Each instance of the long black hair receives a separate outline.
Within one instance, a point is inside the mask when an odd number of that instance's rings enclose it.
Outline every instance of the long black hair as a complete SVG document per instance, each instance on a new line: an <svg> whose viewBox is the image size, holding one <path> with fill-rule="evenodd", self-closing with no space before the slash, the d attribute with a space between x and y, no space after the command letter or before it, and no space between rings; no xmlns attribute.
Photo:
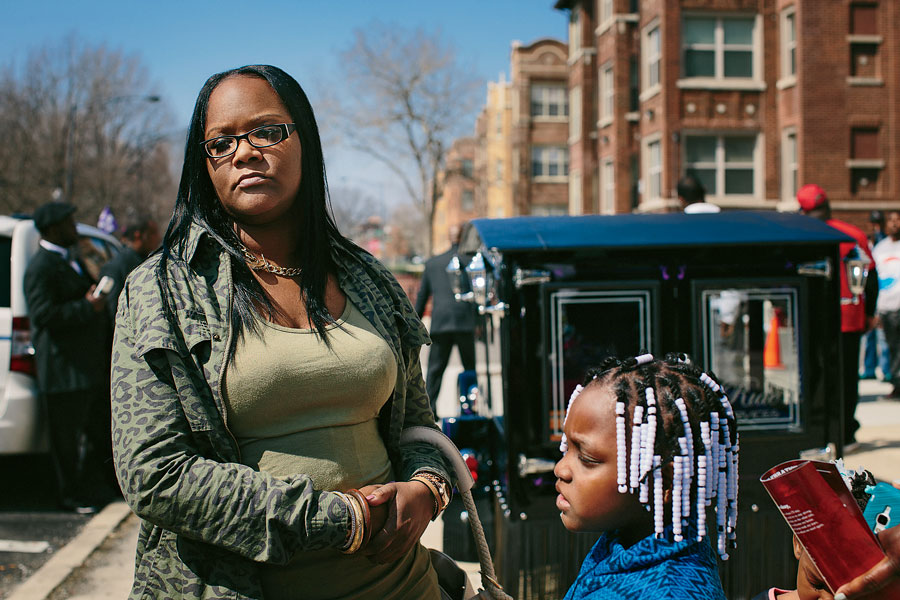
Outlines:
<svg viewBox="0 0 900 600"><path fill-rule="evenodd" d="M351 244L338 230L331 213L322 147L313 110L303 89L295 79L279 68L267 65L250 65L215 74L207 79L198 96L190 123L185 149L183 168L173 215L164 236L159 272L164 291L168 289L167 260L187 260L184 255L191 223L196 221L235 258L232 262L234 297L232 308L233 327L236 335L232 336L232 345L246 330L257 331L256 306L263 307L271 315L274 308L243 259L233 221L221 204L209 176L206 163L207 157L201 146L204 137L210 94L221 82L230 77L245 76L263 79L270 85L286 107L296 125L302 150L302 175L297 201L302 203L301 218L297 224L302 242L298 250L300 265L303 269L299 282L309 316L318 336L327 343L326 326L334 321L325 304L325 293L328 275L334 268L331 252L331 244L347 245ZM173 299L165 291L163 299L166 316L171 322L175 319Z"/></svg>

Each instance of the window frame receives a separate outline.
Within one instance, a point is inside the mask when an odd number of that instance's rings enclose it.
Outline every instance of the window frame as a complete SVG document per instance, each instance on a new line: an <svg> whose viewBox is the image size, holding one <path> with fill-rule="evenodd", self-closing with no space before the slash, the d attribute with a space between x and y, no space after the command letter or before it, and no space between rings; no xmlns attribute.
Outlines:
<svg viewBox="0 0 900 600"><path fill-rule="evenodd" d="M598 127L604 127L610 124L614 121L615 113L615 77L614 62L611 60L605 63L600 67L598 75L598 104L600 116L598 123Z"/></svg>
<svg viewBox="0 0 900 600"><path fill-rule="evenodd" d="M560 145L533 145L531 148L531 167L530 172L532 181L536 182L559 183L568 182L569 165L568 146ZM550 160L550 154L554 151L561 153L561 160L556 160L556 165L562 172L553 176L549 172L549 167L554 161ZM534 167L538 161L542 167L541 173L536 173ZM540 156L540 160L536 161L536 154Z"/></svg>
<svg viewBox="0 0 900 600"><path fill-rule="evenodd" d="M564 82L535 81L531 83L529 91L529 113L532 120L537 121L563 121L567 120L569 116L568 95L568 85ZM541 108L541 112L535 115L535 92L540 91L540 97L537 102ZM560 113L555 115L550 114L550 107L555 104L559 105ZM557 91L561 94L561 99L556 101L551 100L551 92Z"/></svg>
<svg viewBox="0 0 900 600"><path fill-rule="evenodd" d="M641 36L641 92L638 99L643 102L659 93L662 86L662 50L663 44L661 27L658 17L643 28ZM656 81L651 81L652 66L656 66ZM655 53L651 54L654 34L657 39Z"/></svg>
<svg viewBox="0 0 900 600"><path fill-rule="evenodd" d="M796 127L791 126L783 129L782 134L782 200L787 201L794 200L799 187L799 164L798 160L799 152L799 141ZM793 145L793 158L790 154L789 149Z"/></svg>
<svg viewBox="0 0 900 600"><path fill-rule="evenodd" d="M615 163L613 157L606 157L601 160L601 165L600 169L601 179L600 185L601 193L601 203L600 210L601 214L615 214Z"/></svg>
<svg viewBox="0 0 900 600"><path fill-rule="evenodd" d="M727 205L729 202L760 201L764 196L764 135L762 131L720 130L693 130L684 132L681 151L682 161L680 172L685 173L692 168L715 169L716 185L716 190L706 190L706 197L710 200L716 200ZM726 184L725 175L728 168L745 168L749 165L753 170L753 192L749 194L726 194L724 190ZM697 137L716 137L716 155L713 163L705 162L687 163L687 144L689 139ZM726 162L725 151L725 138L749 138L755 138L752 162L738 161Z"/></svg>
<svg viewBox="0 0 900 600"><path fill-rule="evenodd" d="M780 38L781 42L780 75L781 75L776 86L780 89L796 84L796 54L798 46L796 32L796 9L795 5L791 5L782 10L780 18Z"/></svg>
<svg viewBox="0 0 900 600"><path fill-rule="evenodd" d="M716 13L691 11L683 13L681 21L680 65L680 78L676 85L682 89L744 89L762 91L766 89L763 70L763 43L761 15L746 13ZM691 19L710 19L715 22L714 39L712 44L687 45L685 41L686 22ZM686 56L689 49L713 50L714 56L714 70L713 75L688 76L686 72ZM725 44L723 21L738 19L752 21L751 44ZM725 54L729 51L751 51L751 76L730 77L725 75Z"/></svg>
<svg viewBox="0 0 900 600"><path fill-rule="evenodd" d="M643 183L641 193L641 204L662 199L663 169L663 157L662 134L654 134L645 138L642 142L642 179ZM658 146L659 163L655 165L651 165L651 159L653 152L652 146ZM655 178L658 182L655 192L652 183Z"/></svg>
<svg viewBox="0 0 900 600"><path fill-rule="evenodd" d="M568 141L570 145L578 142L582 135L582 89L581 84L570 88L568 92L569 96L568 102L569 106L569 134Z"/></svg>

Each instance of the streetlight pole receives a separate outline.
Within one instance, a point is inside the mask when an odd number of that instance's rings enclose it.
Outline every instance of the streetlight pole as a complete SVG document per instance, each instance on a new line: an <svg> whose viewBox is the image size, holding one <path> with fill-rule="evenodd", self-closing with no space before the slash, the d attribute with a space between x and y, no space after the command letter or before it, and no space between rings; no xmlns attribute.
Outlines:
<svg viewBox="0 0 900 600"><path fill-rule="evenodd" d="M64 164L64 183L62 191L62 197L66 202L71 202L71 196L73 187L74 173L74 132L77 113L79 106L77 102L73 102L69 108L67 117ZM160 96L156 95L122 95L118 96L114 96L90 103L89 106L94 105L106 105L132 99L150 103L155 103L161 100Z"/></svg>

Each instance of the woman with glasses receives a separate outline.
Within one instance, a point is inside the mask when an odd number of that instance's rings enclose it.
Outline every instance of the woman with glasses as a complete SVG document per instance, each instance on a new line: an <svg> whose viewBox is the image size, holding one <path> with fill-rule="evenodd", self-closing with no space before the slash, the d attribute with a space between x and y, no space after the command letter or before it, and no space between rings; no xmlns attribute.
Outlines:
<svg viewBox="0 0 900 600"><path fill-rule="evenodd" d="M436 575L418 537L449 501L449 476L437 451L423 445L398 445L401 430L414 425L435 426L417 357L428 336L401 288L382 265L339 233L329 213L322 150L312 108L297 81L272 66L248 66L212 76L201 89L191 122L175 210L160 251L130 275L117 312L112 378L113 434L117 474L126 499L142 520L132 598L417 599L439 597Z"/></svg>

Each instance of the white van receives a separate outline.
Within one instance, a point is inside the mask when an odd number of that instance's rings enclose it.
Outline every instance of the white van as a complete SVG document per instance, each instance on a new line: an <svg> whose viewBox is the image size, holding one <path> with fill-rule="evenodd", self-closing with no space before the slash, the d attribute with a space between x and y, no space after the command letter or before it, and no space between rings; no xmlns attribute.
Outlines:
<svg viewBox="0 0 900 600"><path fill-rule="evenodd" d="M35 376L34 349L31 342L31 333L23 287L24 276L27 265L39 247L40 236L31 219L0 216L0 455L42 452L47 451L46 429L41 420L41 412ZM86 268L96 280L100 268L121 250L121 245L116 239L93 227L78 223L77 228L80 235L79 249Z"/></svg>

